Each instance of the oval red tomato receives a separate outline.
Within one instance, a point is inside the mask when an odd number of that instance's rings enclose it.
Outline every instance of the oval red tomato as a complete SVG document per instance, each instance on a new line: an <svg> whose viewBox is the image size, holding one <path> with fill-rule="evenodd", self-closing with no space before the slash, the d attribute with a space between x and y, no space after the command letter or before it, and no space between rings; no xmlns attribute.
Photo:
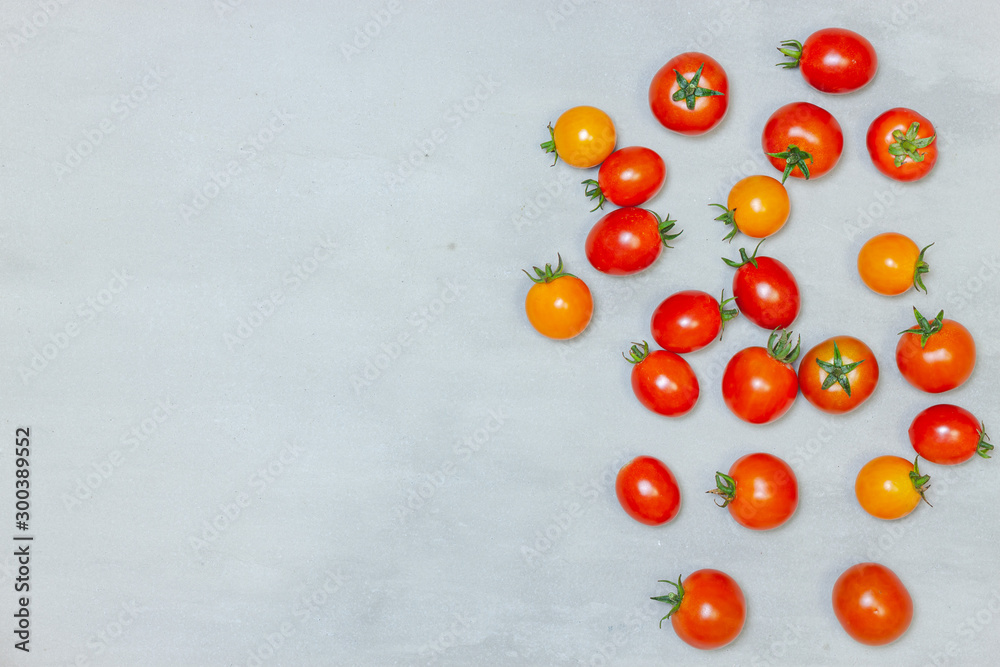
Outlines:
<svg viewBox="0 0 1000 667"><path fill-rule="evenodd" d="M737 315L738 311L734 309L725 309L724 305L734 299L723 299L722 303L707 293L696 290L688 290L674 293L658 305L651 320L651 332L656 343L665 350L677 353L686 353L704 348L720 335L726 322Z"/></svg>
<svg viewBox="0 0 1000 667"><path fill-rule="evenodd" d="M925 409L914 418L908 430L910 442L917 454L933 463L945 465L952 465L966 461L976 454L983 458L991 458L989 453L993 448L983 424L969 410L950 404L938 404Z"/></svg>
<svg viewBox="0 0 1000 667"><path fill-rule="evenodd" d="M648 456L638 456L620 469L616 478L616 495L625 512L635 520L648 525L661 525L672 520L679 513L681 499L679 487L673 474L665 464L656 458Z"/></svg>
<svg viewBox="0 0 1000 667"><path fill-rule="evenodd" d="M606 199L621 207L640 206L656 195L663 186L666 176L666 167L662 158L653 150L642 147L627 147L614 152L601 164L597 180L589 179L582 182L587 186L585 194L592 199L597 200L597 204L593 210L603 207Z"/></svg>
<svg viewBox="0 0 1000 667"><path fill-rule="evenodd" d="M636 273L649 267L660 255L663 247L672 247L668 244L682 232L670 233L676 222L669 217L662 219L654 212L634 207L616 209L606 214L592 228L586 240L585 250L589 261L600 272L615 275L626 275Z"/></svg>
<svg viewBox="0 0 1000 667"><path fill-rule="evenodd" d="M878 384L879 367L873 351L861 340L848 336L838 336L822 342L803 355L798 374L800 388L805 398L816 407L831 414L842 414L855 409L870 397Z"/></svg>
<svg viewBox="0 0 1000 667"><path fill-rule="evenodd" d="M796 102L784 106L775 111L766 122L762 137L763 150L774 167L783 173L782 184L790 174L795 178L819 178L831 170L839 161L844 145L843 133L839 123L828 111L812 103Z"/></svg>
<svg viewBox="0 0 1000 667"><path fill-rule="evenodd" d="M672 58L654 76L649 89L649 101L652 112L661 124L668 129L686 135L700 135L716 127L722 120L727 112L729 99L728 80L725 71L719 63L709 56L699 52L686 52Z"/></svg>
<svg viewBox="0 0 1000 667"><path fill-rule="evenodd" d="M860 89L873 79L878 69L878 59L874 48L868 40L856 32L840 28L827 28L815 32L803 43L793 40L785 41L778 50L793 60L778 65L787 68L799 67L804 78L809 85L822 92L837 94L847 93Z"/></svg>
<svg viewBox="0 0 1000 667"><path fill-rule="evenodd" d="M798 342L793 346L790 337L790 331L779 334L776 330L770 337L767 348L759 347L746 348L734 355L725 368L722 380L722 394L727 407L739 418L750 423L759 424L772 422L786 413L796 398L798 391L798 381L796 373L790 364L798 357L800 349Z"/></svg>
<svg viewBox="0 0 1000 667"><path fill-rule="evenodd" d="M849 568L840 575L833 588L832 603L836 617L848 635L860 643L873 646L885 645L899 638L909 627L913 614L913 603L908 591L896 574L885 566L875 563L860 563Z"/></svg>
<svg viewBox="0 0 1000 667"><path fill-rule="evenodd" d="M699 396L700 389L696 375L687 362L677 354L663 350L649 352L648 343L643 341L641 350L638 342L630 348L630 356L625 358L633 365L631 376L631 385L636 396L645 407L658 414L671 417L683 416L693 408Z"/></svg>
<svg viewBox="0 0 1000 667"><path fill-rule="evenodd" d="M972 374L976 361L976 346L971 333L962 325L956 321L944 319L944 311L939 312L935 319L928 321L914 308L917 326L902 332L896 350L896 363L901 373L908 382L919 389L931 393L939 393L953 389L964 383Z"/></svg>
<svg viewBox="0 0 1000 667"><path fill-rule="evenodd" d="M884 112L873 121L867 131L866 144L871 159L876 168L885 175L899 181L913 181L925 177L935 166L938 152L935 141L936 135L934 127L929 120L911 109L897 107Z"/></svg>
<svg viewBox="0 0 1000 667"><path fill-rule="evenodd" d="M719 507L728 507L731 516L741 525L754 530L769 530L784 524L795 512L798 502L797 480L790 466L780 458L766 453L755 453L741 457L731 467L727 475L720 472L716 474L717 488L709 492L724 498Z"/></svg>
<svg viewBox="0 0 1000 667"><path fill-rule="evenodd" d="M789 269L781 262L773 258L756 256L757 248L752 256L747 256L745 249L740 248L741 262L736 262L723 258L727 264L737 269L732 286L736 304L740 312L752 322L763 328L770 330L789 327L797 316L800 308L800 296L797 282Z"/></svg>
<svg viewBox="0 0 1000 667"><path fill-rule="evenodd" d="M746 618L746 603L744 594L734 579L721 571L709 569L695 571L685 579L679 577L677 582L659 580L675 587L675 592L651 599L671 605L671 610L660 622L669 618L678 637L686 643L696 648L706 650L719 648L727 645L737 638L743 628Z"/></svg>

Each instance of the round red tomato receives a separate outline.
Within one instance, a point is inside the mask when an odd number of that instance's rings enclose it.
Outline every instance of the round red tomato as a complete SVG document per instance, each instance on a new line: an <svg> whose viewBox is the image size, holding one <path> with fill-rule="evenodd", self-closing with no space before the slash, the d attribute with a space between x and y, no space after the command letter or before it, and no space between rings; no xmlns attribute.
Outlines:
<svg viewBox="0 0 1000 667"><path fill-rule="evenodd" d="M879 377L879 367L873 351L863 342L856 338L848 336L838 336L820 343L803 355L798 374L800 388L804 397L817 408L832 414L842 414L855 409L870 397L876 388Z"/></svg>
<svg viewBox="0 0 1000 667"><path fill-rule="evenodd" d="M904 634L911 622L913 614L913 602L906 588L894 572L879 563L860 563L849 568L838 578L833 588L832 603L836 617L848 635L860 643L873 646L885 645L894 641Z"/></svg>
<svg viewBox="0 0 1000 667"><path fill-rule="evenodd" d="M649 104L654 115L665 128L685 135L700 135L716 127L724 119L728 106L728 79L722 66L708 55L696 52L688 52L676 56L667 62L655 75L649 88Z"/></svg>
<svg viewBox="0 0 1000 667"><path fill-rule="evenodd" d="M797 480L790 466L781 459L767 453L756 453L741 457L731 466L728 475L718 472L716 476L717 488L709 492L724 498L720 506L729 508L731 516L741 525L754 530L769 530L784 524L795 512L798 502Z"/></svg>
<svg viewBox="0 0 1000 667"><path fill-rule="evenodd" d="M897 367L908 382L919 389L931 393L939 393L953 389L964 383L973 372L976 360L976 347L973 337L965 327L956 321L943 319L943 309L933 320L928 321L914 307L914 313L919 325L901 333L896 350Z"/></svg>
<svg viewBox="0 0 1000 667"><path fill-rule="evenodd" d="M658 193L664 184L666 176L666 168L663 160L655 151L642 147L627 147L614 152L601 164L597 180L589 179L582 182L587 186L585 194L592 199L597 199L597 204L592 211L603 207L606 199L621 207L638 206L646 202Z"/></svg>
<svg viewBox="0 0 1000 667"><path fill-rule="evenodd" d="M844 140L840 124L828 111L811 103L797 102L782 106L768 118L762 136L762 148L774 167L783 173L782 184L789 175L797 178L818 178L832 169L838 162L843 150Z"/></svg>
<svg viewBox="0 0 1000 667"><path fill-rule="evenodd" d="M969 411L951 404L938 404L925 409L914 418L908 430L909 439L915 451L922 457L936 464L951 465L966 461L976 454L984 458L991 458L989 453L993 448L985 429L985 425L981 422Z"/></svg>
<svg viewBox="0 0 1000 667"><path fill-rule="evenodd" d="M720 648L734 641L742 630L746 619L746 602L741 587L728 575L715 569L705 569L694 572L682 580L680 576L677 581L659 580L675 587L675 592L651 599L671 605L671 609L660 623L669 618L678 637L686 643L696 648L704 650Z"/></svg>
<svg viewBox="0 0 1000 667"><path fill-rule="evenodd" d="M804 44L794 40L785 41L778 50L793 60L778 65L787 68L799 67L806 82L818 91L836 94L847 93L860 89L873 79L878 68L878 60L874 48L868 40L859 34L849 30L838 28L828 28L817 31L808 37Z"/></svg>
<svg viewBox="0 0 1000 667"><path fill-rule="evenodd" d="M876 118L869 127L866 138L867 149L873 163L879 171L893 179L901 181L913 181L923 178L933 169L937 159L937 150L935 129L929 120L910 109L900 107L888 110Z"/></svg>
<svg viewBox="0 0 1000 667"><path fill-rule="evenodd" d="M732 286L736 304L740 312L752 322L765 329L771 330L789 327L797 316L800 308L800 296L797 282L789 269L781 262L773 258L756 256L757 248L752 256L747 256L745 249L740 248L741 262L723 259L728 265L737 269Z"/></svg>
<svg viewBox="0 0 1000 667"><path fill-rule="evenodd" d="M721 303L707 293L696 290L688 290L675 293L660 303L653 314L651 322L651 332L656 343L666 350L677 353L686 353L704 348L720 335L726 322L738 315L737 309L725 309L725 304L734 299L723 299Z"/></svg>
<svg viewBox="0 0 1000 667"><path fill-rule="evenodd" d="M589 262L600 272L615 275L626 275L636 273L649 267L659 256L664 246L671 247L668 243L682 233L670 233L676 221L667 216L666 220L662 219L654 212L634 207L616 209L606 214L592 228L586 240L585 249Z"/></svg>
<svg viewBox="0 0 1000 667"><path fill-rule="evenodd" d="M633 365L631 376L631 385L636 396L645 407L654 412L663 416L674 417L684 415L693 408L699 396L699 386L697 378L690 366L683 358L674 353L662 350L649 352L648 343L643 341L641 350L638 342L630 348L630 356L625 358Z"/></svg>
<svg viewBox="0 0 1000 667"><path fill-rule="evenodd" d="M667 466L657 459L649 456L639 456L621 468L616 479L616 494L621 505L627 514L637 521L649 525L660 525L671 521L678 513L680 506L680 492L676 479Z"/></svg>
<svg viewBox="0 0 1000 667"><path fill-rule="evenodd" d="M536 277L524 271L535 284L529 289L525 302L525 311L530 323L540 333L549 338L560 340L572 338L582 333L589 323L593 313L593 300L590 290L582 280L564 271L560 255L557 268L553 270L550 264L546 264L544 269L533 267Z"/></svg>
<svg viewBox="0 0 1000 667"><path fill-rule="evenodd" d="M790 339L791 333L786 331L780 334L776 331L770 335L767 348L759 347L746 348L734 355L725 368L722 380L722 392L725 403L733 413L741 419L750 423L759 424L772 422L786 413L796 398L798 391L798 381L795 371L790 364L798 357L800 349L798 342L793 346Z"/></svg>

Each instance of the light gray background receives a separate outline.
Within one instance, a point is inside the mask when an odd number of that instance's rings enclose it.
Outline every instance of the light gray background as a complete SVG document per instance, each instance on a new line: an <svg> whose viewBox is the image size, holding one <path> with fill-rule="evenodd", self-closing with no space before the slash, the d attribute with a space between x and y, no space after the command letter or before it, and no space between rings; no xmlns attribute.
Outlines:
<svg viewBox="0 0 1000 667"><path fill-rule="evenodd" d="M979 364L969 384L945 396L995 425L998 240L995 219L999 10L990 3L742 2L339 3L238 0L131 3L10 0L0 10L0 193L0 327L4 371L0 541L13 535L13 439L16 426L32 428L32 654L13 651L12 546L0 560L0 653L5 664L180 665L629 665L982 664L1000 649L996 462L976 460L951 470L929 465L931 503L901 522L880 522L863 513L852 496L855 471L875 454L909 454L905 428L917 411L937 401L906 385L892 363L896 332L911 325L911 305L963 321L979 341ZM837 333L858 335L872 345L882 365L881 387L862 410L831 420L801 398L778 424L752 428L725 411L718 386L724 364L740 347L761 343L766 334L746 321L734 321L723 342L688 357L702 381L702 398L691 415L671 421L646 412L632 396L622 349L648 335L648 316L663 297L683 287L719 292L732 278L719 256L736 256L711 208L743 174L775 173L759 152L760 129L774 108L795 100L815 101L838 117L847 139L841 164L818 182L791 181L792 219L765 247L795 271L805 299L795 328L808 346ZM666 158L669 181L649 207L677 218L685 233L648 273L627 279L598 275L586 262L582 243L595 220L578 182L597 173L551 164L537 147L561 111L578 104L599 105L616 120L620 146L647 144ZM705 567L723 568L742 584L750 609L744 633L725 650L701 654L658 627L660 580ZM647 82L667 58L695 47L712 54L729 72L732 106L722 126L698 139L661 129L646 107ZM799 511L787 526L764 535L741 529L704 494L715 472L754 449L773 452L793 464L803 492ZM915 597L915 621L902 641L877 651L855 644L837 625L828 598L839 572L864 559L894 568ZM879 50L880 70L872 86L834 98L811 90L797 72L776 69L778 43L834 24L865 34ZM523 268L554 261L557 251L591 285L598 311L586 334L566 345L543 339L525 321ZM899 187L875 171L862 144L867 124L884 109L901 105L917 109L937 124L942 158L928 180ZM862 287L853 264L866 237L890 229L930 244L929 296L879 297ZM613 495L617 467L638 453L659 456L675 471L685 496L681 513L669 526L651 529L626 518Z"/></svg>

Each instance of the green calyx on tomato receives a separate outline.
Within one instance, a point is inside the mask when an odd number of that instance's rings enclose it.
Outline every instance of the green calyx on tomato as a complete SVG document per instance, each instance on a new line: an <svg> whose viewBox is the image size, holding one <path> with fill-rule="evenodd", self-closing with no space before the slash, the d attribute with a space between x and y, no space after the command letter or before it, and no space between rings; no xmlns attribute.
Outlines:
<svg viewBox="0 0 1000 667"><path fill-rule="evenodd" d="M924 253L935 243L933 243L924 247L919 253L915 267L914 273L913 284L917 290L923 290L926 294L927 290L922 280L922 274L929 272L929 265L924 259Z"/></svg>
<svg viewBox="0 0 1000 667"><path fill-rule="evenodd" d="M725 206L713 203L709 205L723 209L724 213L715 218L715 220L724 222L724 224L733 226L729 232L722 240L727 240L731 241L735 236L739 230L735 223L735 208L729 209Z"/></svg>
<svg viewBox="0 0 1000 667"><path fill-rule="evenodd" d="M929 487L930 475L921 475L918 465L919 455L914 460L914 467L909 473L909 477L915 489L922 499L930 506L932 506L926 498L924 494Z"/></svg>
<svg viewBox="0 0 1000 667"><path fill-rule="evenodd" d="M811 164L813 160L813 156L809 153L802 150L793 144L789 144L787 151L776 153L765 153L774 158L787 160L786 162L781 181L782 185L795 168L797 167L807 181L810 177L810 172L806 162L807 158Z"/></svg>
<svg viewBox="0 0 1000 667"><path fill-rule="evenodd" d="M717 488L708 491L705 493L714 494L720 496L723 500L721 504L716 499L716 505L722 508L726 507L736 498L736 481L730 476L721 472L717 472L715 477Z"/></svg>
<svg viewBox="0 0 1000 667"><path fill-rule="evenodd" d="M839 384L849 398L851 395L851 387L848 374L866 360L863 359L849 364L843 364L842 357L836 342L834 342L834 353L832 362L827 362L817 358L815 360L818 366L828 374L820 387L824 390L830 389L834 383Z"/></svg>
<svg viewBox="0 0 1000 667"><path fill-rule="evenodd" d="M800 353L800 335L793 347L791 340L792 332L787 330L776 330L769 336L767 347L768 354L777 361L781 363L790 364L794 362L798 357Z"/></svg>
<svg viewBox="0 0 1000 667"><path fill-rule="evenodd" d="M533 276L525 270L523 270L534 283L548 283L562 277L576 277L571 274L564 272L563 267L563 262L561 259L561 255L557 253L558 264L555 270L552 269L551 264L546 264L544 270L537 267L532 267L538 277Z"/></svg>
<svg viewBox="0 0 1000 667"><path fill-rule="evenodd" d="M723 95L721 92L705 88L698 86L704 65L703 62L689 82L675 68L674 71L680 89L673 94L671 99L676 102L685 100L686 104L688 110L695 110L696 97L703 97Z"/></svg>
<svg viewBox="0 0 1000 667"><path fill-rule="evenodd" d="M914 307L913 311L918 324L916 327L902 331L898 335L909 333L914 334L919 334L921 337L921 348L923 348L930 336L940 331L943 326L944 319L943 316L944 312L942 309L935 318L929 321Z"/></svg>
<svg viewBox="0 0 1000 667"><path fill-rule="evenodd" d="M549 122L548 128L550 135L550 140L540 144L540 147L545 150L546 153L554 153L555 155L552 167L558 162L558 155L555 140L555 131L553 125Z"/></svg>
<svg viewBox="0 0 1000 667"><path fill-rule="evenodd" d="M987 453L995 448L989 441L989 437L986 432L985 427L985 423L981 421L981 430L979 439L977 443L977 448L976 452L980 457L988 459L992 457Z"/></svg>
<svg viewBox="0 0 1000 667"><path fill-rule="evenodd" d="M581 182L586 186L585 195L592 200L597 200L597 205L590 211L592 212L603 208L606 198L597 180L592 179L588 179Z"/></svg>
<svg viewBox="0 0 1000 667"><path fill-rule="evenodd" d="M656 212L649 211L656 219L660 237L665 247L672 248L669 244L669 242L677 238L684 231L681 230L674 234L669 233L672 229L677 221L675 220L671 220L669 213L664 221Z"/></svg>
<svg viewBox="0 0 1000 667"><path fill-rule="evenodd" d="M747 255L745 248L740 248L740 257L741 261L737 262L726 258L721 259L729 266L737 269L750 262L755 268L758 267L756 256L760 246L763 242L763 238L757 245L751 255Z"/></svg>
<svg viewBox="0 0 1000 667"><path fill-rule="evenodd" d="M671 605L671 610L660 621L659 625L662 629L662 622L670 618L673 614L677 612L683 599L685 593L682 582L682 576L679 576L677 582L666 580L659 580L659 583L666 583L675 587L677 591L661 596L655 597L651 597L652 600L659 601Z"/></svg>
<svg viewBox="0 0 1000 667"><path fill-rule="evenodd" d="M935 140L936 135L924 138L918 138L917 133L919 129L920 123L915 121L910 125L905 134L900 130L894 130L892 135L896 142L889 145L888 152L894 156L894 163L897 168L901 167L908 157L915 162L924 162L925 156L919 150L928 146Z"/></svg>
<svg viewBox="0 0 1000 667"><path fill-rule="evenodd" d="M726 304L735 300L735 296L728 299L725 298L725 290L723 289L720 297L719 308L720 318L721 320L719 340L721 340L726 323L739 315L739 311L737 308L725 309Z"/></svg>
<svg viewBox="0 0 1000 667"><path fill-rule="evenodd" d="M637 364L644 360L649 354L649 347L648 342L642 341L641 343L633 342L628 355L627 357L623 351L622 355L630 364ZM640 349L640 345L643 347Z"/></svg>
<svg viewBox="0 0 1000 667"><path fill-rule="evenodd" d="M775 64L779 66L785 68L794 68L798 67L801 59L803 47L802 43L796 40L788 40L781 42L781 46L776 49L785 56L793 60Z"/></svg>

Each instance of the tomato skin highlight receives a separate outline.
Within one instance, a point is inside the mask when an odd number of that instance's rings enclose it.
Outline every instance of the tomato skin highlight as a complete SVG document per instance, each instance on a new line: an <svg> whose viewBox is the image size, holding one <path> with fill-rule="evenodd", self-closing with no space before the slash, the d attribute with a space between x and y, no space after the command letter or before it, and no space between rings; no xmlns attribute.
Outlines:
<svg viewBox="0 0 1000 667"><path fill-rule="evenodd" d="M737 182L730 191L727 201L727 207L734 212L733 216L735 225L741 233L752 238L765 238L779 231L787 221L790 211L790 202L786 189L778 180L769 176L758 175L746 177Z"/></svg>
<svg viewBox="0 0 1000 667"><path fill-rule="evenodd" d="M911 513L921 501L921 494L915 487L910 475L914 468L914 462L897 456L880 456L866 463L858 473L855 484L855 493L859 503L866 512L875 517L886 520L899 519Z"/></svg>
<svg viewBox="0 0 1000 667"><path fill-rule="evenodd" d="M686 52L673 57L654 75L649 90L649 102L652 113L665 128L681 134L692 136L704 134L717 126L724 118L728 109L729 100L728 79L722 66L708 55L697 52ZM690 83L697 74L699 67L703 68L697 83L699 88L716 92L721 94L694 97L694 109L688 109L686 98L675 101L672 97L681 90L677 78L678 74Z"/></svg>
<svg viewBox="0 0 1000 667"><path fill-rule="evenodd" d="M989 456L988 451L992 449L992 445L984 444L984 430L980 421L969 411L956 405L946 404L938 404L927 408L918 414L911 423L908 432L909 440L916 453L926 460L942 465L954 465L969 460L982 448L984 458Z"/></svg>
<svg viewBox="0 0 1000 667"><path fill-rule="evenodd" d="M842 94L852 92L863 87L873 80L878 68L878 59L874 48L868 40L856 32L839 28L828 28L814 32L803 44L802 54L799 66L803 77L810 86L822 92L834 94Z"/></svg>
<svg viewBox="0 0 1000 667"><path fill-rule="evenodd" d="M722 394L727 407L741 420L754 424L770 423L783 416L791 407L798 393L798 380L795 371L790 365L774 359L765 347L750 347L737 352L726 365L722 380Z"/></svg>
<svg viewBox="0 0 1000 667"><path fill-rule="evenodd" d="M560 256L558 266L554 271L549 263L542 269L534 267L537 278L527 274L534 284L528 291L525 301L525 309L528 320L539 333L549 338L560 340L572 338L583 332L591 320L593 312L593 299L589 289L583 281L575 276L563 272L563 264Z"/></svg>
<svg viewBox="0 0 1000 667"><path fill-rule="evenodd" d="M640 362L634 364L631 374L631 385L636 396L646 408L660 415L670 417L679 417L690 411L696 403L700 392L699 384L696 375L687 362L677 354L663 350L657 350L647 354Z"/></svg>
<svg viewBox="0 0 1000 667"><path fill-rule="evenodd" d="M842 414L854 410L867 400L875 391L879 378L879 366L873 351L861 340L848 336L838 336L822 342L812 348L802 356L798 372L799 386L804 397L818 409L831 414ZM817 363L817 360L832 364L835 360L834 344L836 344L843 366L859 363L843 377L850 390L850 396L840 382L834 382L826 389L822 388L830 373Z"/></svg>
<svg viewBox="0 0 1000 667"><path fill-rule="evenodd" d="M859 563L845 570L836 581L832 593L832 604L836 617L847 634L859 643L871 646L886 645L896 640L904 634L912 621L913 613L912 599L905 586L893 571L879 563Z"/></svg>
<svg viewBox="0 0 1000 667"><path fill-rule="evenodd" d="M736 639L743 629L746 618L746 600L741 588L733 578L723 572L712 569L702 569L692 573L682 581L683 595L678 606L669 616L673 628L677 636L688 645L703 650L710 650L724 647ZM652 598L664 602L663 598Z"/></svg>
<svg viewBox="0 0 1000 667"><path fill-rule="evenodd" d="M899 131L905 136L913 122L920 123L916 133L916 138L925 140L936 135L933 123L915 111L901 106L884 112L871 122L866 134L866 146L873 164L883 174L895 180L906 182L918 180L927 176L936 164L938 152L936 139L927 146L915 149L923 158L921 162L908 157L897 167L896 156L890 153L890 146L899 143L892 133Z"/></svg>
<svg viewBox="0 0 1000 667"><path fill-rule="evenodd" d="M956 388L968 380L974 370L976 361L976 345L970 332L962 325L954 320L944 319L940 330L930 335L921 347L921 334L907 332L900 335L896 350L896 364L904 378L915 387L929 393L940 393Z"/></svg>
<svg viewBox="0 0 1000 667"><path fill-rule="evenodd" d="M657 216L650 211L635 207L616 209L606 214L595 223L586 240L585 251L588 259L594 268L603 273L614 275L630 275L644 270L653 264L660 255L664 245Z"/></svg>
<svg viewBox="0 0 1000 667"><path fill-rule="evenodd" d="M800 297L798 285L791 271L781 261L768 257L755 257L756 265L748 261L738 268L733 278L732 288L738 310L753 323L765 329L771 330L789 327L797 317L800 307Z"/></svg>
<svg viewBox="0 0 1000 667"><path fill-rule="evenodd" d="M767 158L778 171L785 172L787 160L770 154L785 153L791 145L813 157L805 162L811 179L819 178L835 167L843 151L844 139L840 124L828 111L812 103L798 102L785 105L774 112L767 120L762 135L762 147ZM806 179L805 173L797 166L787 174L795 178Z"/></svg>
<svg viewBox="0 0 1000 667"><path fill-rule="evenodd" d="M657 344L665 350L677 353L687 353L701 349L712 343L722 330L723 323L719 302L709 294L696 290L685 290L671 295L658 305L651 318L651 334Z"/></svg>
<svg viewBox="0 0 1000 667"><path fill-rule="evenodd" d="M864 244L859 252L857 263L859 275L867 287L876 293L887 296L895 296L905 292L915 285L922 286L922 282L917 273L919 264L924 263L921 272L926 272L926 264L922 258L923 253L916 243L904 235L893 232L886 232L872 237Z"/></svg>
<svg viewBox="0 0 1000 667"><path fill-rule="evenodd" d="M640 456L635 458L620 469L616 478L616 495L622 507L629 516L641 523L648 525L660 525L670 522L679 512L681 500L680 490L675 477L670 470L662 461L650 456Z"/></svg>
<svg viewBox="0 0 1000 667"><path fill-rule="evenodd" d="M666 178L666 167L662 158L653 150L642 147L626 147L612 153L601 165L598 175L598 185L603 196L616 205L622 207L633 207L642 205L657 194L661 190Z"/></svg>
<svg viewBox="0 0 1000 667"><path fill-rule="evenodd" d="M794 513L798 504L798 490L796 477L790 466L780 458L766 453L755 453L741 457L730 468L728 474L735 483L735 496L726 505L733 519L741 525L753 530L770 530L785 524Z"/></svg>
<svg viewBox="0 0 1000 667"><path fill-rule="evenodd" d="M578 106L565 111L558 119L552 131L552 148L561 159L569 165L579 168L590 168L600 164L613 152L616 142L616 132L613 122L605 112L593 106ZM550 153L547 142L541 145Z"/></svg>

